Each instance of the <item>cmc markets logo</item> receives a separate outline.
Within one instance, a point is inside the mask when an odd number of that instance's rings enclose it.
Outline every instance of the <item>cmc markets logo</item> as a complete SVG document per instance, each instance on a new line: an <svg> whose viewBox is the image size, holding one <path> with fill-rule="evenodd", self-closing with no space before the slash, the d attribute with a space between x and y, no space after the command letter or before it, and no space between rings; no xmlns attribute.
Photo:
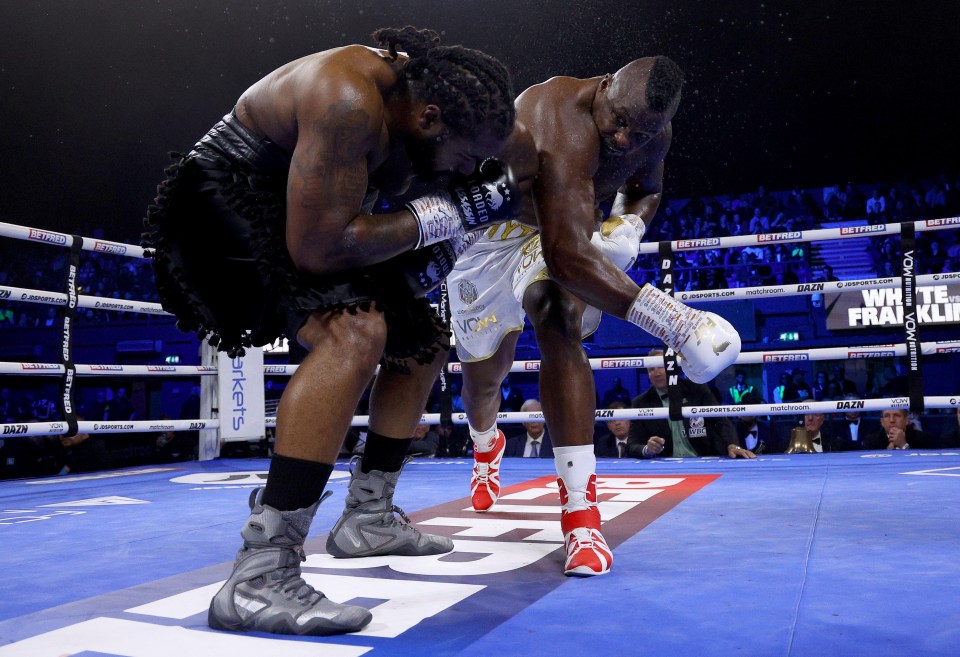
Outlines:
<svg viewBox="0 0 960 657"><path fill-rule="evenodd" d="M645 367L645 362L643 358L630 358L626 359L601 359L601 368L609 368L613 369L618 368L641 368Z"/></svg>
<svg viewBox="0 0 960 657"><path fill-rule="evenodd" d="M64 235L30 228L28 236L30 240L63 245L67 243L67 237Z"/></svg>
<svg viewBox="0 0 960 657"><path fill-rule="evenodd" d="M878 225L840 227L840 235L846 235L867 233L880 232L886 232L886 224L876 224Z"/></svg>
<svg viewBox="0 0 960 657"><path fill-rule="evenodd" d="M893 357L896 355L895 351L848 351L847 359L854 359L878 357Z"/></svg>
<svg viewBox="0 0 960 657"><path fill-rule="evenodd" d="M127 247L119 244L97 241L94 244L93 250L99 252L117 254L123 255L127 253Z"/></svg>
<svg viewBox="0 0 960 657"><path fill-rule="evenodd" d="M788 232L769 234L761 234L757 235L758 242L764 242L783 241L797 239L801 238L801 232L797 231Z"/></svg>
<svg viewBox="0 0 960 657"><path fill-rule="evenodd" d="M777 363L780 362L787 362L806 361L810 359L807 353L775 353L773 354L763 354L763 362Z"/></svg>

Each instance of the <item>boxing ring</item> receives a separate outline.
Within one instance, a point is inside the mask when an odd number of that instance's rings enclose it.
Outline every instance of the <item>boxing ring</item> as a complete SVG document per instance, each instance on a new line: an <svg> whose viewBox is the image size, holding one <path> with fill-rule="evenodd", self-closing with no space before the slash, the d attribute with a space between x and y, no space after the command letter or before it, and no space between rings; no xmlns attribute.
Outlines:
<svg viewBox="0 0 960 657"><path fill-rule="evenodd" d="M960 589L953 574L960 559L960 450L915 450L821 454L770 454L750 461L708 457L692 459L603 459L598 462L600 506L605 536L614 550L615 567L608 576L575 581L561 576L563 554L553 463L545 459L507 459L502 467L503 495L492 513L473 514L469 500L470 459L415 459L406 468L395 498L417 524L454 539L455 552L435 557L334 560L324 553L325 532L339 516L348 472L341 462L331 478L332 500L321 505L306 547L305 578L333 598L374 608L374 622L358 634L320 639L216 632L206 627L206 604L230 570L250 490L264 483L268 460L215 459L222 420L209 413L223 374L210 350L198 366L74 364L71 331L76 307L163 314L158 304L81 296L69 276L63 293L0 285L0 298L65 308L61 363L0 363L0 375L59 377L63 390L62 420L0 425L5 441L29 436L157 431L200 431L202 461L61 477L0 482L0 565L0 657L54 655L295 655L589 655L960 655ZM180 420L88 421L76 418L71 391L77 376L198 377L205 391L204 417ZM903 356L909 361L907 397L856 400L858 410L957 408L960 388L947 395L924 395L921 356L960 351L960 340L924 342L907 325L903 344L743 352L737 365ZM674 293L682 301L741 299L893 287L903 289L907 319L916 287L960 279L960 272L915 276L906 250L900 277ZM842 401L598 410L598 419L834 413L851 407ZM74 265L83 250L145 258L139 247L0 223L0 235L70 247ZM756 245L764 235L641 244L641 253L659 253L665 272L674 251ZM591 359L594 370L671 366L669 353L664 357L631 355ZM960 227L960 217L871 228L871 236ZM838 229L820 229L770 237L779 244L863 236ZM464 423L464 415L447 411L423 417L424 421ZM296 365L261 365L264 376L287 376ZM543 419L540 413L504 413L503 423ZM537 371L539 361L516 361L512 372Z"/></svg>

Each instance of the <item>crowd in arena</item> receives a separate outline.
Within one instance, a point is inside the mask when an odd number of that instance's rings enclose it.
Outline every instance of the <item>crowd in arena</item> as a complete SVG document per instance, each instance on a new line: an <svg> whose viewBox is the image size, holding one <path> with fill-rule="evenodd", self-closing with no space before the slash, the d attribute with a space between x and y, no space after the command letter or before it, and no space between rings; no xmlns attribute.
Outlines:
<svg viewBox="0 0 960 657"><path fill-rule="evenodd" d="M887 185L834 185L820 189L769 192L762 187L752 193L665 201L644 241L688 240L749 234L793 232L849 222L876 224L960 215L960 177L951 181L945 174L933 180ZM810 242L677 252L675 267L677 291L789 284L843 279L839 267L815 257ZM81 254L77 283L81 295L157 302L152 270L148 261L86 251ZM863 390L851 390L840 367L818 373L809 385L802 370L786 375L770 394L758 395L756 401L783 402L842 398L851 394L878 396L902 394L903 379L892 364L872 369ZM68 255L65 249L7 239L0 241L0 285L58 292L63 289ZM49 439L35 439L27 465L11 463L9 440L0 448L4 453L4 476L36 476L71 472L68 460L79 452L77 445ZM56 390L47 395L7 385L0 387L0 424L57 420ZM960 258L960 234L956 231L920 232L917 242L917 274L957 271ZM192 458L193 452L180 446L174 453L167 447L170 437L148 436L142 449L127 441L127 452L104 452L101 440L87 442L98 445L96 456L75 467L95 469L114 463L128 464L159 458ZM37 304L0 302L0 329L57 328L61 322L59 307ZM423 427L417 455L463 456L467 453L469 442L458 426ZM897 276L900 264L899 241L888 237L869 240L873 276ZM628 274L639 284L658 282L660 274L655 256L641 255ZM137 314L91 309L78 309L80 322L103 323L136 321ZM597 423L597 443L610 444L610 435L626 431L615 423ZM610 408L612 403L628 408L636 401L622 394L612 397L598 395L598 408ZM783 451L783 431L764 442L761 451ZM362 448L362 431L349 437L345 454ZM745 400L713 389L717 402L734 403ZM101 419L113 419L114 414L92 408L81 410ZM960 447L945 436L930 444L945 447ZM519 410L524 399L513 398L504 409ZM796 417L787 424L774 422L770 426L795 426L804 420ZM103 229L96 229L90 237L104 239ZM524 424L523 434L529 441L532 429ZM826 432L833 432L833 419L828 418ZM846 442L848 448L863 448L863 444ZM608 449L602 455L619 455ZM551 452L537 449L542 457ZM636 435L638 422L630 430Z"/></svg>

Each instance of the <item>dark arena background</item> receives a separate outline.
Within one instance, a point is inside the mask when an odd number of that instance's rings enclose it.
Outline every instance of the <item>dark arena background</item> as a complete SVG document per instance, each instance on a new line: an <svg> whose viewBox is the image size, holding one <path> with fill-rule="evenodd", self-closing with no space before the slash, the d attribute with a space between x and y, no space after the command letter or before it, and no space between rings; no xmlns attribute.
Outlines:
<svg viewBox="0 0 960 657"><path fill-rule="evenodd" d="M960 438L960 125L957 121L960 5L952 2L638 2L517 0L244 2L6 0L0 3L0 549L0 657L223 655L545 655L960 656ZM728 417L746 441L744 418L757 417L766 434L757 458L599 459L600 510L616 563L608 577L565 579L554 464L548 459L506 459L503 468L504 498L482 519L471 511L468 486L473 459L465 430L456 353L424 413L436 442L407 465L396 497L415 522L455 539L455 553L437 558L334 560L325 553L324 536L340 513L351 457L363 443L366 408L361 404L306 546L305 577L333 599L370 607L376 620L359 634L322 639L219 633L206 626L206 604L228 574L250 491L263 485L272 452L277 402L302 353L282 343L243 365L255 384L249 399L265 418L256 435L231 435L226 428L230 363L178 329L159 307L152 271L139 244L142 221L172 151L184 152L225 113L248 86L283 63L316 51L353 43L371 45L375 28L409 25L436 30L446 45L459 43L495 55L509 68L516 92L556 75L590 77L611 73L638 56L669 55L687 78L666 162L663 200L629 275L639 284L673 282L674 297L729 318L743 337L742 357L711 384L718 403L693 414ZM614 418L641 420L631 401L648 389L653 338L629 323L608 316L584 344L597 380L597 444ZM539 415L520 411L519 401L538 398L538 351L529 324L522 333L499 422L508 436ZM930 442L903 450L874 449L849 435L850 414L878 431L882 410L901 409ZM790 453L792 430L823 413L824 453Z"/></svg>

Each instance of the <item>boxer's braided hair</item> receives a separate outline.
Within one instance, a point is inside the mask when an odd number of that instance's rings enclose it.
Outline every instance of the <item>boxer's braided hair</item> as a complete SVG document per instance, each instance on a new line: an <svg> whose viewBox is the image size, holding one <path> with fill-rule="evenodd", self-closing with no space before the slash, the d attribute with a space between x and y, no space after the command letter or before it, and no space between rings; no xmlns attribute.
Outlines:
<svg viewBox="0 0 960 657"><path fill-rule="evenodd" d="M421 30L408 26L403 28L382 28L375 31L372 36L379 46L388 49L391 58L395 60L399 51L406 52L410 59L404 64L401 75L413 92L419 97L436 103L443 111L443 121L459 134L466 137L473 137L486 131L505 139L512 129L515 119L514 96L508 71L497 59L482 52L461 46L440 46L438 34L431 30Z"/></svg>

